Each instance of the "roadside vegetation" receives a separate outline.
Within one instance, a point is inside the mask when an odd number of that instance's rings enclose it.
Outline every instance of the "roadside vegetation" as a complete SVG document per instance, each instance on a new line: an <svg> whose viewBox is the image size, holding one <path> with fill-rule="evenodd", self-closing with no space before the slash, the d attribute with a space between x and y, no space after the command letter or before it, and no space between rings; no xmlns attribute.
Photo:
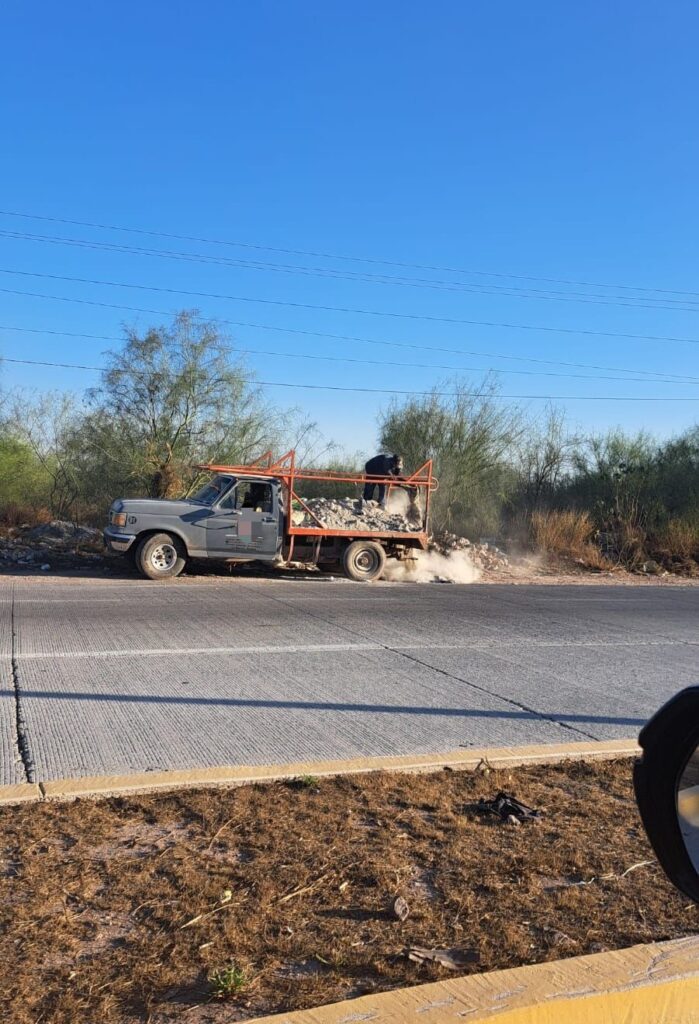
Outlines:
<svg viewBox="0 0 699 1024"><path fill-rule="evenodd" d="M699 424L668 440L617 431L587 436L575 431L556 407L535 421L520 408L500 400L495 380L472 383L450 379L429 395L391 402L379 417L377 447L402 453L409 468L432 458L441 485L433 503L433 528L479 538L488 538L520 552L535 550L550 561L567 561L596 570L620 567L651 573L699 574ZM278 453L296 446L301 463L357 471L363 460L340 454L298 410L270 407L224 332L192 311L183 311L169 324L140 332L127 327L122 347L106 354L100 382L81 398L59 393L37 395L0 392L0 524L6 528L58 518L99 527L114 496L178 497L197 482L196 462L245 462L270 449ZM346 493L346 485L337 484L334 491Z"/></svg>

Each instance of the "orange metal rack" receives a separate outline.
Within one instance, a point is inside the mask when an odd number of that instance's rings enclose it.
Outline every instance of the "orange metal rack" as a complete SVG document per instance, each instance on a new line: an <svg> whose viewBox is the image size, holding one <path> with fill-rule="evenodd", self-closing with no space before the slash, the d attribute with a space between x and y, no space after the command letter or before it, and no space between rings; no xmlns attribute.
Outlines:
<svg viewBox="0 0 699 1024"><path fill-rule="evenodd" d="M432 460L428 460L411 475L401 479L400 485L415 487L423 497L422 529L414 531L384 531L342 530L327 528L305 503L296 490L297 481L345 482L349 484L364 485L369 478L373 484L386 484L389 488L397 486L395 477L368 477L363 474L349 474L324 470L304 469L296 466L296 453L293 449L276 459L270 450L251 463L238 465L202 464L195 468L208 471L228 473L235 476L271 477L281 480L285 491L285 503L286 533L291 539L289 561L293 552L293 539L297 536L316 538L320 541L324 537L339 537L354 538L369 537L399 541L410 540L412 545L427 548L430 498L439 485L432 471ZM291 513L294 501L319 525L309 527L293 526Z"/></svg>

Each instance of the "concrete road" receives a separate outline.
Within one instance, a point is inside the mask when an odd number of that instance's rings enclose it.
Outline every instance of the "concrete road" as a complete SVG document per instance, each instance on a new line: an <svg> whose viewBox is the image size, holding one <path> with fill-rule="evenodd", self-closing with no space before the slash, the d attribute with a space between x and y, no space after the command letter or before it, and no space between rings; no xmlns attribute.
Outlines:
<svg viewBox="0 0 699 1024"><path fill-rule="evenodd" d="M323 579L185 579L162 585L142 580L3 578L0 582L0 700L1 782L165 769L393 754L446 752L460 747L634 737L647 717L677 689L699 680L699 588L663 587L359 584Z"/></svg>

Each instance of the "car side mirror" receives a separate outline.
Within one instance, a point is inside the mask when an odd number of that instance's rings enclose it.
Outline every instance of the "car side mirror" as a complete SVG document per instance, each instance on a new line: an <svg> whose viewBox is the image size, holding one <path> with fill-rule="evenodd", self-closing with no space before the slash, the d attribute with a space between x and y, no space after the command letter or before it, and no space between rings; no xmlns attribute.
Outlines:
<svg viewBox="0 0 699 1024"><path fill-rule="evenodd" d="M647 835L663 869L673 884L693 900L699 902L699 685L680 692L659 710L642 730L638 740L644 754L634 766L634 785L637 803Z"/></svg>

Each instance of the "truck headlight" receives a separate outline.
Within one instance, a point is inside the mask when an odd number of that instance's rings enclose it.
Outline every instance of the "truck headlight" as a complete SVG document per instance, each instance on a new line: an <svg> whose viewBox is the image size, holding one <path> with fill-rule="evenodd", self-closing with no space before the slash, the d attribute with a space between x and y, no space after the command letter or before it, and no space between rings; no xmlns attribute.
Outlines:
<svg viewBox="0 0 699 1024"><path fill-rule="evenodd" d="M127 514L124 512L110 512L110 519L113 526L122 527L126 526L127 518Z"/></svg>

